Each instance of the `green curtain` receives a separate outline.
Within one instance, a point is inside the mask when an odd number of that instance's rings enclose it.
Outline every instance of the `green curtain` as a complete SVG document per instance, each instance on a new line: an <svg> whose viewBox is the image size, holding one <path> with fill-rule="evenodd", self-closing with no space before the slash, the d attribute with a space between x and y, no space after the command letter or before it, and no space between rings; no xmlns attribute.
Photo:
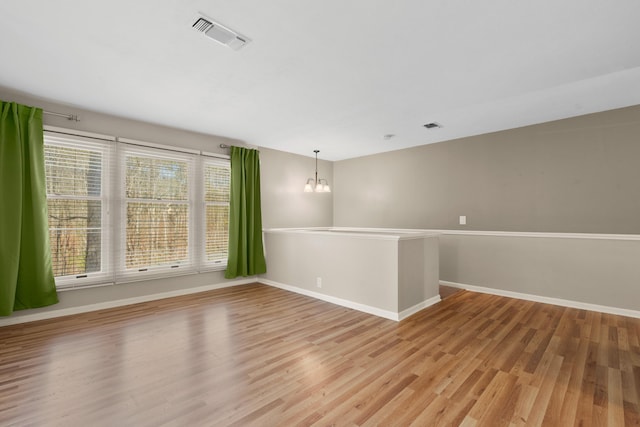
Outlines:
<svg viewBox="0 0 640 427"><path fill-rule="evenodd" d="M240 276L250 276L267 272L263 249L262 236L259 151L235 146L231 148L231 180L229 230L228 260L225 278L234 278Z"/></svg>
<svg viewBox="0 0 640 427"><path fill-rule="evenodd" d="M58 302L51 261L48 225L45 178L42 110L13 103L0 101L0 311L0 315L7 316L16 310L46 306Z"/></svg>

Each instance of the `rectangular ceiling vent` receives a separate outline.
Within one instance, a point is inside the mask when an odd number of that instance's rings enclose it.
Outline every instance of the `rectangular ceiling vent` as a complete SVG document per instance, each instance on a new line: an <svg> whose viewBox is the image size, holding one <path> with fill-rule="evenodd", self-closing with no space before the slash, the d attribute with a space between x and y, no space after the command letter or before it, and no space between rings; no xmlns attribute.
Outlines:
<svg viewBox="0 0 640 427"><path fill-rule="evenodd" d="M213 26L213 23L204 18L200 17L199 17L196 22L192 25L193 28L200 32L206 33L207 30Z"/></svg>
<svg viewBox="0 0 640 427"><path fill-rule="evenodd" d="M431 123L424 124L423 126L428 129L435 129L440 128L443 126L438 123L434 122L429 122Z"/></svg>
<svg viewBox="0 0 640 427"><path fill-rule="evenodd" d="M210 19L198 16L192 26L195 30L204 34L215 41L234 50L238 50L245 46L251 40L246 37Z"/></svg>

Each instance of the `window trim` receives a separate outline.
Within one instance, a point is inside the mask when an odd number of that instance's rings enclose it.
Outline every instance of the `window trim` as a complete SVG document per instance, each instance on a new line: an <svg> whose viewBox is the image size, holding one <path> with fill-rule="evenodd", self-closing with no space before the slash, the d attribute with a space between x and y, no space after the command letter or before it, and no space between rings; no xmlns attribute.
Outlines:
<svg viewBox="0 0 640 427"><path fill-rule="evenodd" d="M227 258L221 263L207 262L206 257L206 202L204 198L204 169L207 162L212 161L230 164L230 156L221 154L106 135L44 125L46 145L50 137L103 145L106 153L103 157L102 182L102 242L101 265L104 271L89 273L80 278L74 275L56 277L56 288L60 291L128 283L171 277L225 270L227 266ZM188 198L185 202L189 210L189 239L190 263L174 268L161 266L147 268L147 271L131 272L123 268L126 237L126 210L127 202L124 185L126 177L123 173L126 169L125 156L129 149L133 151L148 151L154 153L167 152L167 159L186 156L191 159L189 177L190 181Z"/></svg>
<svg viewBox="0 0 640 427"><path fill-rule="evenodd" d="M118 281L169 274L180 272L188 273L196 271L199 262L195 242L197 225L195 215L195 205L197 198L196 185L196 158L193 154L138 144L122 143L119 155L120 166L118 175L122 181L119 187L119 196L121 201L119 227L119 235L120 243L116 249L119 252L115 262ZM126 219L128 203L175 203L187 206L187 255L186 262L172 265L149 266L138 269L126 268ZM158 201L148 198L127 198L125 185L127 165L126 160L129 155L151 158L184 161L187 165L187 196L185 200L164 200Z"/></svg>
<svg viewBox="0 0 640 427"><path fill-rule="evenodd" d="M113 281L114 270L113 272L111 233L107 232L112 228L109 213L111 182L110 171L112 167L113 149L113 140L92 137L84 135L76 135L50 130L44 130L44 145L100 151L102 155L101 174L101 195L83 197L79 196L47 195L47 200L69 200L73 199L82 200L101 200L101 255L101 271L75 275L55 276L56 289L62 289L84 287Z"/></svg>
<svg viewBox="0 0 640 427"><path fill-rule="evenodd" d="M202 233L199 233L202 237L199 245L201 253L200 271L218 271L226 269L228 261L228 252L226 257L219 260L207 261L206 246L207 242L206 237L206 212L207 206L224 205L222 202L207 202L205 197L206 193L205 184L205 169L208 164L215 164L222 165L230 170L230 159L226 159L215 156L203 155L200 163L201 167L198 181L202 187L201 192L201 196L199 200L201 203L200 213L202 217L201 220ZM226 205L230 207L230 200Z"/></svg>

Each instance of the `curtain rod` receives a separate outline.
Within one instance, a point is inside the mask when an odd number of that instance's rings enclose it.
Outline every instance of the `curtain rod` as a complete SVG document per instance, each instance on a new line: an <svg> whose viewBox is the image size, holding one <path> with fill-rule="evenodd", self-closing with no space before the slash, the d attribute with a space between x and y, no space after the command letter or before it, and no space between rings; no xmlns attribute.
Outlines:
<svg viewBox="0 0 640 427"><path fill-rule="evenodd" d="M66 118L67 120L79 122L80 120L78 116L78 115L60 113L43 110L43 113L49 115L55 116L62 117Z"/></svg>
<svg viewBox="0 0 640 427"><path fill-rule="evenodd" d="M223 149L231 148L232 147L223 143L222 143L218 146ZM256 148L255 150L259 152L260 151ZM248 147L246 148L250 148L250 149L252 148Z"/></svg>

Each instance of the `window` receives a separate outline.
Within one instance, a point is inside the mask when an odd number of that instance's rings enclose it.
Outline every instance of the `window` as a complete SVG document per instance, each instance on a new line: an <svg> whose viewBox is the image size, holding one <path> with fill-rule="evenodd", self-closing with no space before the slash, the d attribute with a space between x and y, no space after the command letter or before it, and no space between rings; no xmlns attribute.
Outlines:
<svg viewBox="0 0 640 427"><path fill-rule="evenodd" d="M124 237L125 244L123 253L124 269L128 272L143 272L161 268L173 268L188 267L194 265L193 237L190 232L193 228L193 210L191 205L194 201L194 156L186 154L157 149L126 146L123 157L124 181Z"/></svg>
<svg viewBox="0 0 640 427"><path fill-rule="evenodd" d="M230 180L230 166L228 161L210 158L205 160L203 169L204 175L204 199L205 203L204 212L205 245L204 250L205 258L204 262L209 265L226 264L227 257L229 214Z"/></svg>
<svg viewBox="0 0 640 427"><path fill-rule="evenodd" d="M106 199L108 184L106 173L108 169L109 143L94 141L82 138L58 137L47 134L45 138L45 170L51 254L53 269L57 284L63 287L77 279L90 279L84 282L104 281L109 271L107 246L108 240L104 232L106 224Z"/></svg>
<svg viewBox="0 0 640 427"><path fill-rule="evenodd" d="M57 286L62 288L145 279L155 275L180 274L226 267L228 235L230 178L229 160L204 156L199 153L144 146L112 140L103 140L45 131L45 165L52 262Z"/></svg>

